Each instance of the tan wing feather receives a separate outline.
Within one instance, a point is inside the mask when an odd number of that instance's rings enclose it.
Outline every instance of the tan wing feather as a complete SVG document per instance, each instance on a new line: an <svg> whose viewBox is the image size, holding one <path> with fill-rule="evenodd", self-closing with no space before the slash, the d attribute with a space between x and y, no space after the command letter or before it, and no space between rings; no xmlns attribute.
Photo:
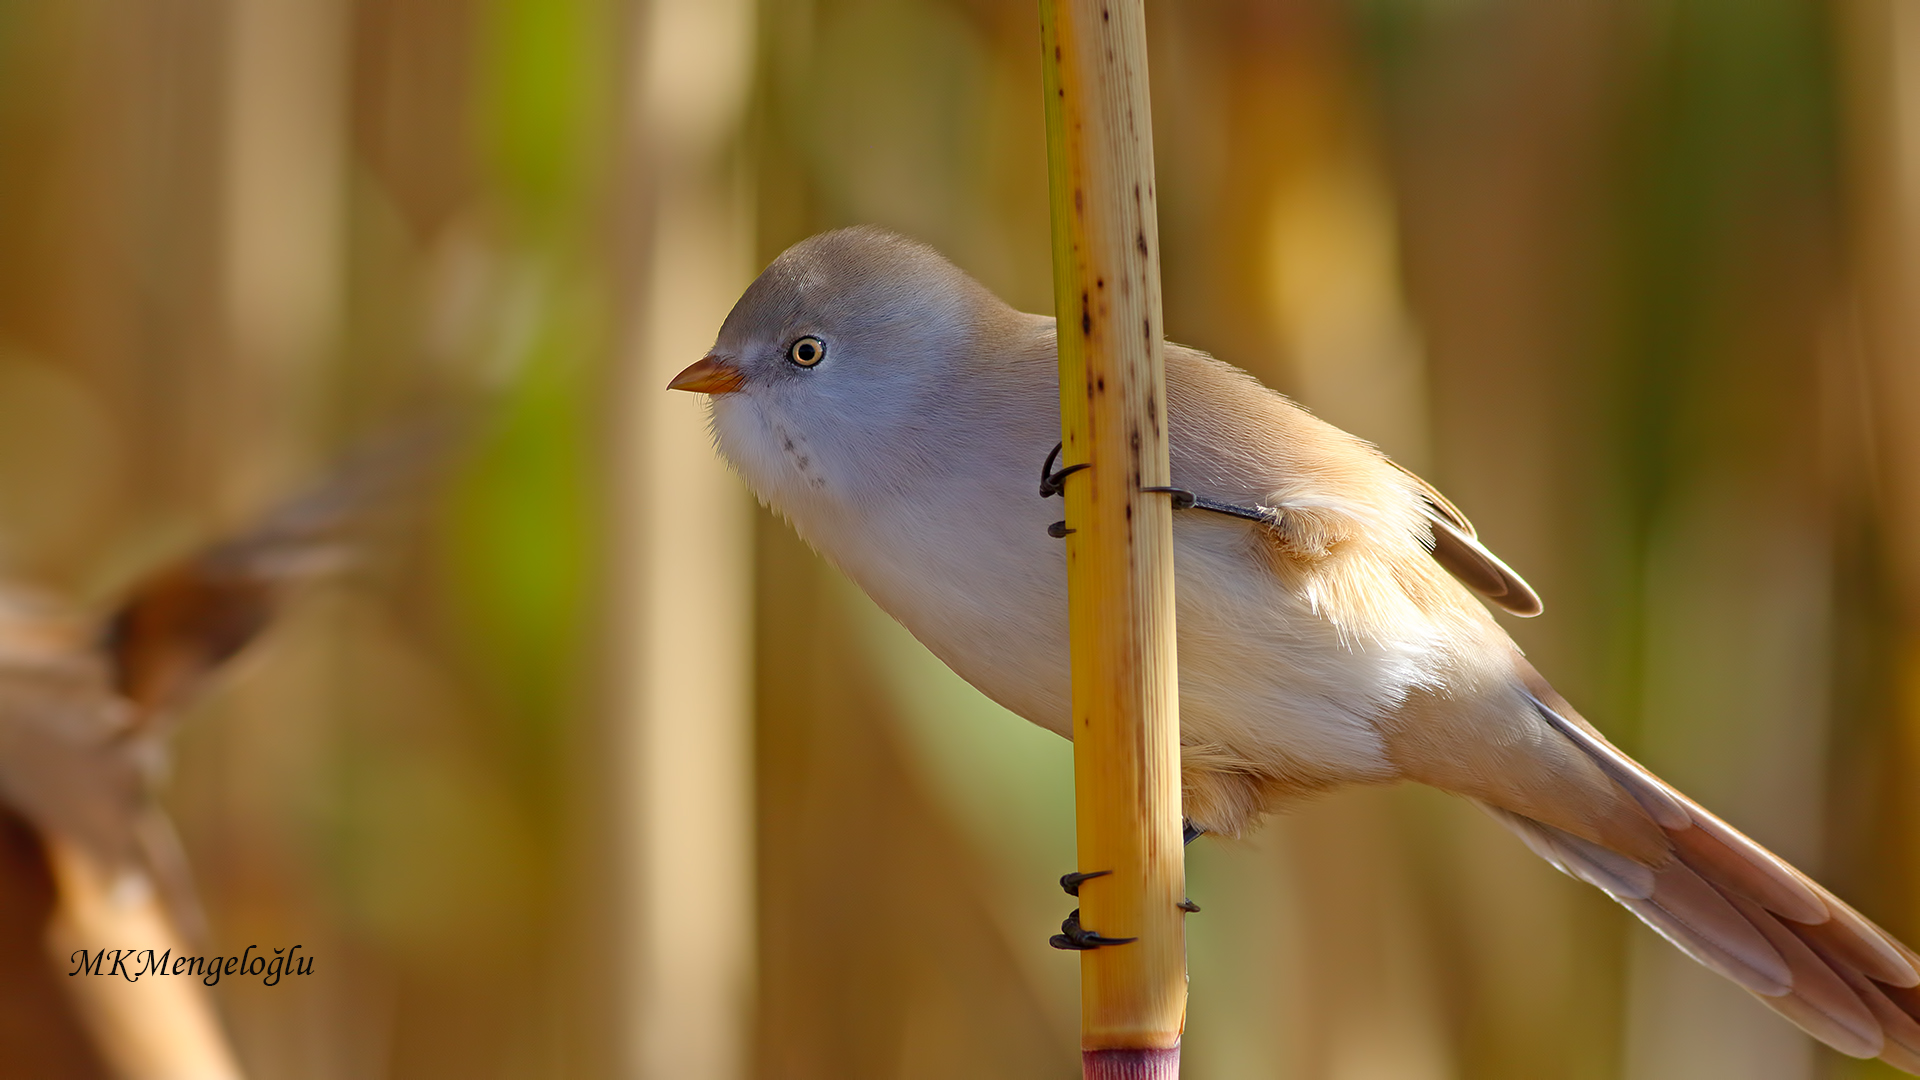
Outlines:
<svg viewBox="0 0 1920 1080"><path fill-rule="evenodd" d="M1544 608L1539 596L1522 578L1482 544L1473 525L1455 505L1429 483L1403 466L1389 461L1401 473L1414 482L1423 497L1425 514L1431 526L1433 538L1432 555L1455 578L1509 612L1524 617L1538 616Z"/></svg>

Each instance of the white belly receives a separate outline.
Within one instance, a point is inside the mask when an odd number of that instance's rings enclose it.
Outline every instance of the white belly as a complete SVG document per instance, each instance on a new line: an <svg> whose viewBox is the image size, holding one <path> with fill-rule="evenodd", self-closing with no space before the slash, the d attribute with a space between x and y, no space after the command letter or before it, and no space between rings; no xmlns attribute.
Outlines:
<svg viewBox="0 0 1920 1080"><path fill-rule="evenodd" d="M1182 512L1175 520L1177 617L1183 742L1220 747L1279 771L1337 775L1351 780L1384 779L1393 773L1372 720L1400 703L1411 686L1427 681L1425 658L1400 649L1348 642L1302 598L1287 593L1262 563L1247 524L1199 512ZM966 524L967 507L978 501L967 493L951 491L951 514L912 515L917 532L907 536L894 525L907 515L866 514L871 531L858 535L828 525L816 540L888 612L959 675L1009 710L1066 737L1071 732L1066 571L1063 542L1047 536L1046 525L1062 513L1060 501L1031 499ZM951 543L962 530L975 542Z"/></svg>

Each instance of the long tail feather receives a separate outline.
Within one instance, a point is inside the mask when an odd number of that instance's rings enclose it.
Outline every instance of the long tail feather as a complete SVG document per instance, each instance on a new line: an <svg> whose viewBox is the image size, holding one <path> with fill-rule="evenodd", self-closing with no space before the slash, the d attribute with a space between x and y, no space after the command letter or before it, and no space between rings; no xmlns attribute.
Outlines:
<svg viewBox="0 0 1920 1080"><path fill-rule="evenodd" d="M1666 862L1651 866L1545 823L1492 805L1483 808L1519 835L1530 848L1568 874L1599 887L1689 955L1750 991L1761 1001L1841 1053L1860 1058L1878 1057L1897 1068L1920 1075L1920 956L1806 876L1626 757L1541 685L1533 699L1543 718L1596 762L1660 826L1672 848Z"/></svg>

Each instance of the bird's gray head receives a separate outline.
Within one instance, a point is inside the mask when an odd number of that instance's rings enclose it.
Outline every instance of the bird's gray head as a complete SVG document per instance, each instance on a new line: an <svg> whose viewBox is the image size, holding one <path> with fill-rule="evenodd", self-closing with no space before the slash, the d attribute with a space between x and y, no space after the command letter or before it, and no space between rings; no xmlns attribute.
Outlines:
<svg viewBox="0 0 1920 1080"><path fill-rule="evenodd" d="M875 227L855 227L817 235L788 248L751 284L725 320L711 354L677 376L669 386L712 395L714 430L722 451L766 501L787 504L786 494L837 489L841 495L902 448L938 446L925 429L969 396L958 381L983 332L1015 315L1003 303L931 248Z"/></svg>

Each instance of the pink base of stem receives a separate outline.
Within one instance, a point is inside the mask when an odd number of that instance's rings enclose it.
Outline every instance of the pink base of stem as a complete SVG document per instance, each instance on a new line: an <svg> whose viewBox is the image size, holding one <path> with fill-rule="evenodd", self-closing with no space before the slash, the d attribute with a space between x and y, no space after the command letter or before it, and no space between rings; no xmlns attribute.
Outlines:
<svg viewBox="0 0 1920 1080"><path fill-rule="evenodd" d="M1178 1080L1180 1054L1178 1046L1166 1049L1108 1050L1083 1050L1083 1080Z"/></svg>

